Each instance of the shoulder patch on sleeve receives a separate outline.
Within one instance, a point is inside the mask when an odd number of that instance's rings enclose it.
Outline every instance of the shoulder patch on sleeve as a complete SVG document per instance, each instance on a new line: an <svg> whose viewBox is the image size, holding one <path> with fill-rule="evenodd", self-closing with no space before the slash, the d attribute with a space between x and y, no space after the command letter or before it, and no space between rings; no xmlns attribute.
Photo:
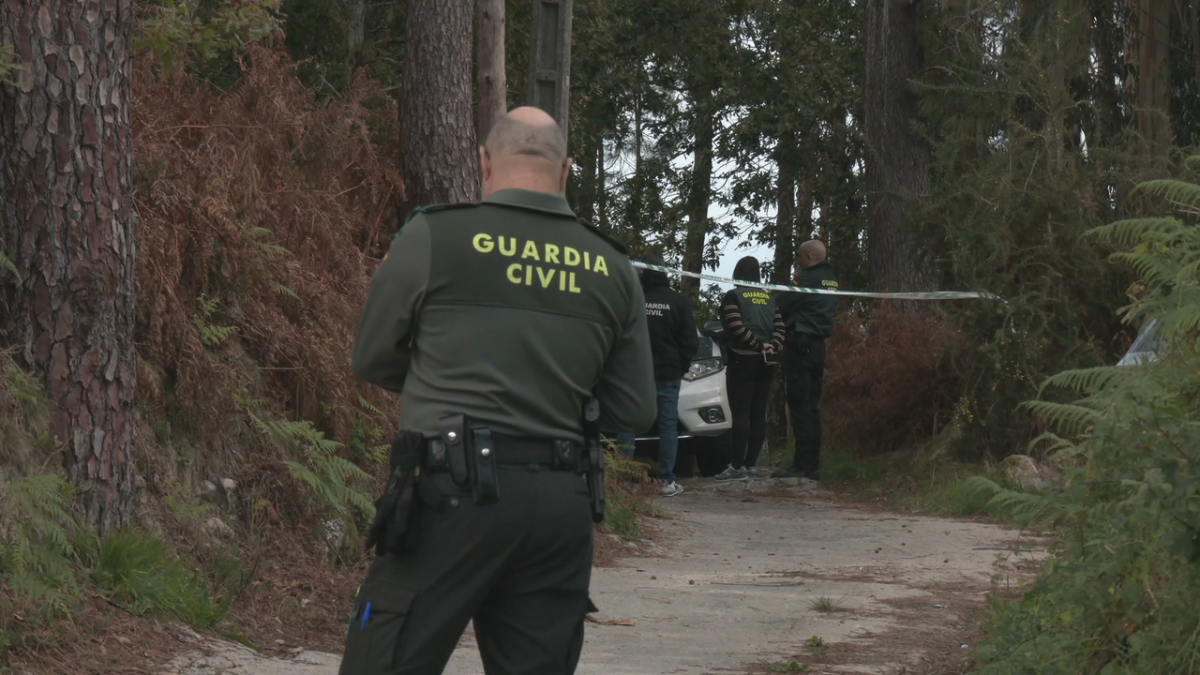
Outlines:
<svg viewBox="0 0 1200 675"><path fill-rule="evenodd" d="M621 243L603 231L598 227L582 219L577 220L585 229L599 237L614 248L621 254L626 256L630 255L628 249Z"/></svg>

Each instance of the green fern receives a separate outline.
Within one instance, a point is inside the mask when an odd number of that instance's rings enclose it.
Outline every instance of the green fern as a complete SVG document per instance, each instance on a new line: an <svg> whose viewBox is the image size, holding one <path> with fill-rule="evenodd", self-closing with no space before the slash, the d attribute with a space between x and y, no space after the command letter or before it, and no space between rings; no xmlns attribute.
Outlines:
<svg viewBox="0 0 1200 675"><path fill-rule="evenodd" d="M1174 218L1166 217L1149 217L1123 220L1091 229L1088 233L1092 237L1121 246L1132 246L1140 242L1148 236L1161 237L1167 233L1173 233L1183 228L1183 223Z"/></svg>
<svg viewBox="0 0 1200 675"><path fill-rule="evenodd" d="M0 489L0 570L20 599L32 601L45 608L49 615L69 612L70 603L80 595L72 564L75 558L74 534L79 528L71 512L73 489L64 479L56 475L36 475L15 480Z"/></svg>
<svg viewBox="0 0 1200 675"><path fill-rule="evenodd" d="M971 487L989 496L988 506L1019 518L1056 520L1063 525L1060 554L1046 566L1032 590L1016 604L996 604L986 629L989 635L978 651L980 675L1008 675L1019 672L1108 672L1111 668L1097 668L1097 654L1119 655L1112 672L1143 673L1194 672L1200 609L1193 600L1200 591L1200 417L1196 409L1200 386L1200 224L1200 186L1174 181L1151 181L1138 189L1162 198L1193 220L1187 223L1177 218L1147 218L1117 222L1091 232L1126 248L1112 257L1135 270L1144 289L1125 311L1125 320L1157 319L1156 337L1168 346L1157 362L1130 367L1067 371L1047 380L1039 392L1040 399L1053 390L1075 392L1080 398L1067 404L1043 399L1023 406L1050 423L1054 431L1040 435L1034 444L1072 460L1061 464L1067 482L1061 489L1034 495L1013 491L977 478ZM1189 167L1200 167L1199 157L1189 160Z"/></svg>
<svg viewBox="0 0 1200 675"><path fill-rule="evenodd" d="M0 271L6 271L12 274L20 284L22 282L22 278L15 264L2 252L0 252Z"/></svg>
<svg viewBox="0 0 1200 675"><path fill-rule="evenodd" d="M359 405L362 409L374 415L383 416L384 414L381 410L369 402L368 400L359 395L358 400Z"/></svg>
<svg viewBox="0 0 1200 675"><path fill-rule="evenodd" d="M1091 394L1106 388L1121 377L1123 373L1121 369L1113 367L1097 367L1092 368L1068 370L1057 374L1047 379L1040 389L1039 393L1050 387L1060 388L1083 394Z"/></svg>
<svg viewBox="0 0 1200 675"><path fill-rule="evenodd" d="M261 240L271 235L271 230L257 226L253 226L246 229L246 235L257 252L266 257L273 257L288 256L293 255L291 251L285 247Z"/></svg>
<svg viewBox="0 0 1200 675"><path fill-rule="evenodd" d="M1052 520L1066 515L1070 510L1054 495L1045 495L1006 488L983 476L973 476L963 482L963 489L968 492L988 499L987 505L991 512L1002 516L1017 523L1024 524Z"/></svg>
<svg viewBox="0 0 1200 675"><path fill-rule="evenodd" d="M237 326L224 326L212 324L208 322L219 308L219 300L210 300L201 295L200 299L201 313L192 317L193 323L197 328L202 342L205 346L212 347L220 346L237 332Z"/></svg>
<svg viewBox="0 0 1200 675"><path fill-rule="evenodd" d="M1200 213L1200 184L1194 184L1179 180L1165 179L1146 181L1139 186L1131 193L1145 192L1163 199L1180 209L1193 214Z"/></svg>
<svg viewBox="0 0 1200 675"><path fill-rule="evenodd" d="M375 510L372 497L355 484L369 483L372 477L356 465L337 454L343 446L338 442L328 438L308 421L266 420L250 412L251 421L263 435L290 448L300 454L299 458L286 460L282 462L292 476L309 488L324 508L351 524L351 509L356 509L365 519L373 518Z"/></svg>
<svg viewBox="0 0 1200 675"><path fill-rule="evenodd" d="M1095 403L1088 398L1075 404L1068 404L1046 401L1030 401L1023 403L1021 407L1057 426L1063 433L1069 436L1078 436L1090 429L1094 424L1102 418L1102 414L1091 408Z"/></svg>

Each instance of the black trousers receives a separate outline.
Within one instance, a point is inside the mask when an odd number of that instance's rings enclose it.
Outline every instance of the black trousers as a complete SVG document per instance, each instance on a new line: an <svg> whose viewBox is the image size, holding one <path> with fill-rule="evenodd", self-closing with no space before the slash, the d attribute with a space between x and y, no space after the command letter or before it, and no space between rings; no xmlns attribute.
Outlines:
<svg viewBox="0 0 1200 675"><path fill-rule="evenodd" d="M819 410L822 391L826 351L825 341L800 334L791 334L784 355L785 379L785 390L795 442L795 451L792 467L798 472L813 478L819 477L819 465L822 437L822 427Z"/></svg>
<svg viewBox="0 0 1200 675"><path fill-rule="evenodd" d="M500 466L500 501L477 506L469 495L455 486L447 473L427 474L421 480L433 480L443 494L441 510L425 508L419 517L419 542L415 553L377 557L357 595L355 612L351 619L340 675L436 675L442 673L468 623L473 619L484 670L489 675L568 675L575 672L582 648L593 552L591 512L585 482L575 473L535 467Z"/></svg>
<svg viewBox="0 0 1200 675"><path fill-rule="evenodd" d="M732 418L732 425L729 455L729 464L736 468L755 466L761 449L766 439L767 419L766 415L771 384L776 369L766 364L761 356L749 356L730 352L727 374L727 386Z"/></svg>

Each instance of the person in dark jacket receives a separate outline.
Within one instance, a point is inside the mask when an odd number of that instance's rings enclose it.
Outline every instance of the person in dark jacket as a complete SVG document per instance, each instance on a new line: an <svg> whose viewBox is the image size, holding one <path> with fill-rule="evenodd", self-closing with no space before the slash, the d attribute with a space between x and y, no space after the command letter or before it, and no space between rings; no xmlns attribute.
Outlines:
<svg viewBox="0 0 1200 675"><path fill-rule="evenodd" d="M678 403L682 377L690 368L700 345L693 311L689 300L682 294L672 289L666 274L655 270L641 270L641 283L644 294L654 373L657 386L657 400L661 494L665 496L675 496L684 490L676 481L675 468L678 451ZM625 453L631 454L634 442L633 434L623 433L617 436L617 443ZM647 265L666 266L661 256L653 254L644 258Z"/></svg>
<svg viewBox="0 0 1200 675"><path fill-rule="evenodd" d="M766 414L768 397L786 334L783 320L770 293L759 288L739 286L725 294L720 307L720 319L723 326L728 352L727 385L732 418L732 427L728 467L714 478L718 481L741 480L757 475L756 462L766 437ZM739 260L733 272L734 280L761 283L761 268L757 258L746 256Z"/></svg>
<svg viewBox="0 0 1200 675"><path fill-rule="evenodd" d="M784 352L785 390L795 441L794 459L790 468L774 472L773 477L803 477L819 481L819 462L822 434L819 406L822 392L826 350L825 340L832 335L837 307L837 296L786 291L778 296L777 303L788 332ZM794 284L800 287L835 290L839 287L824 244L816 239L801 244L799 260L802 271Z"/></svg>

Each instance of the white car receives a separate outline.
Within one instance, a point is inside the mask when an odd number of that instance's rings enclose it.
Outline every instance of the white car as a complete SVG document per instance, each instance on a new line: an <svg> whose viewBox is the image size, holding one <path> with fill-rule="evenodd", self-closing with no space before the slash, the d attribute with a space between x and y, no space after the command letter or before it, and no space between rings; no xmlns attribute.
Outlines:
<svg viewBox="0 0 1200 675"><path fill-rule="evenodd" d="M699 349L688 371L682 378L678 407L680 448L680 459L693 454L697 459L701 472L707 475L720 470L724 465L713 470L713 451L722 447L732 426L732 422L726 378L726 359L721 348L721 328L719 322L709 322L704 333L699 336ZM638 454L645 456L657 456L658 429L656 425L637 437Z"/></svg>
<svg viewBox="0 0 1200 675"><path fill-rule="evenodd" d="M1159 321L1157 318L1150 321L1134 341L1127 352L1116 365L1121 366L1134 366L1157 361L1168 346L1166 340L1156 334Z"/></svg>

